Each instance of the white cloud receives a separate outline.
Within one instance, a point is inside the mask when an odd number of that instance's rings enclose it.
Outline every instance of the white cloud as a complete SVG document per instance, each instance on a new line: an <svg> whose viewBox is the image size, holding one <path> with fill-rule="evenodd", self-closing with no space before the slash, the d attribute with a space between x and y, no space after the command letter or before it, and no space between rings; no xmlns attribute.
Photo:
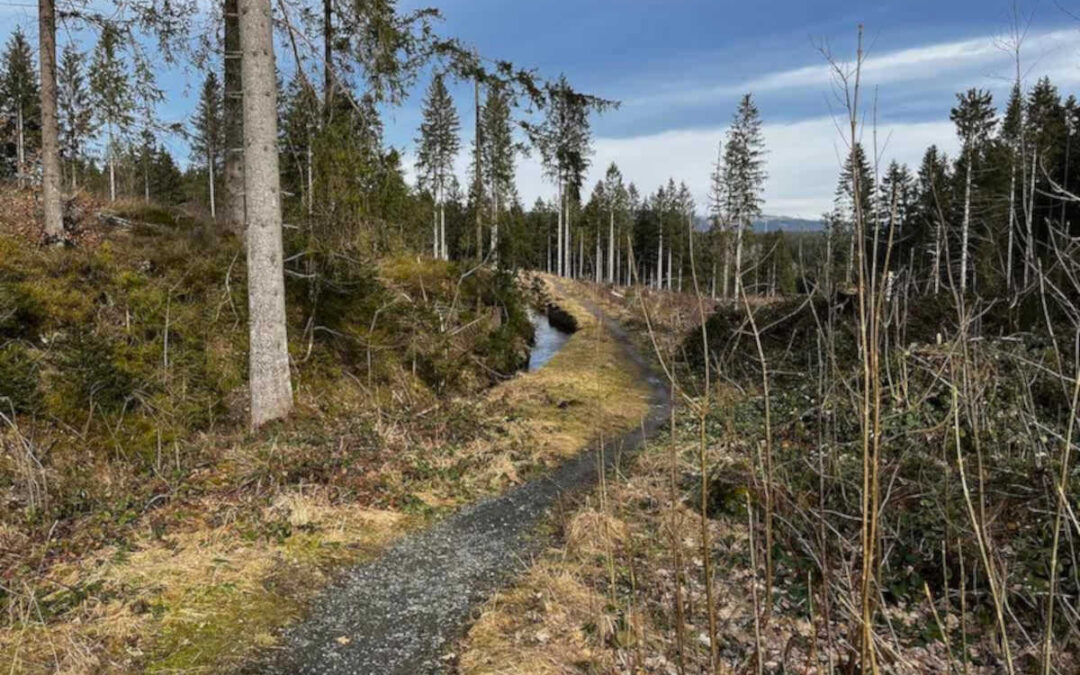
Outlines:
<svg viewBox="0 0 1080 675"><path fill-rule="evenodd" d="M763 128L766 143L768 180L765 189L765 212L814 219L830 208L842 159L847 154L846 146L832 118L825 117L784 124L766 124ZM614 161L628 180L633 180L642 192L651 192L670 178L685 181L695 196L699 212L706 211L709 179L717 153L717 143L723 138L724 128L667 131L651 135L618 139L597 138L588 183L589 187L601 177L609 164ZM952 155L958 147L953 124L942 122L882 124L877 133L882 165L894 159L908 164L915 172L927 147L934 143ZM526 204L531 204L537 196L550 197L554 188L542 178L540 166L533 160L524 160L518 168L518 188ZM870 131L865 130L864 146L873 147Z"/></svg>
<svg viewBox="0 0 1080 675"><path fill-rule="evenodd" d="M938 43L878 54L871 51L863 66L863 82L870 86L905 83L916 84L922 82L939 86L955 82L962 86L985 86L987 77L1005 81L1014 70L1012 56L994 35L979 38ZM820 55L816 64L772 73L743 81L696 87L658 93L630 99L629 104L691 104L732 97L749 91L756 94L785 91L828 90L833 83L833 71ZM1058 84L1080 83L1080 69L1076 64L1077 30L1058 30L1028 36L1023 44L1022 59L1024 66L1048 75ZM835 54L840 60L850 55Z"/></svg>

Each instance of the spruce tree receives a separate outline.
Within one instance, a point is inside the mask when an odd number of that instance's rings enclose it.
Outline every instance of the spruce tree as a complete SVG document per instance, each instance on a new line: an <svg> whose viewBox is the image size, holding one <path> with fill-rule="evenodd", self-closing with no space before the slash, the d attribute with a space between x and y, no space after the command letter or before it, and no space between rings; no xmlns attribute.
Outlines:
<svg viewBox="0 0 1080 675"><path fill-rule="evenodd" d="M1024 99L1019 83L1012 88L1002 124L1000 128L1000 141L1008 148L1010 179L1009 183L1007 233L1007 248L1005 274L1006 278L1006 288L1011 291L1014 280L1014 263L1015 239L1018 225L1017 210L1018 185L1017 181L1023 158Z"/></svg>
<svg viewBox="0 0 1080 675"><path fill-rule="evenodd" d="M436 208L433 218L433 253L436 258L449 259L446 238L445 211L446 193L453 175L453 165L460 148L460 122L455 106L444 81L444 77L441 73L434 76L427 92L423 107L423 121L420 128L420 136L416 141L418 146L417 159L420 187L432 193Z"/></svg>
<svg viewBox="0 0 1080 675"><path fill-rule="evenodd" d="M1058 176L1058 165L1064 150L1065 128L1064 113L1058 90L1047 77L1039 80L1029 93L1027 101L1024 138L1030 157L1030 165L1025 167L1028 173L1027 193L1025 197L1025 245L1024 286L1028 285L1036 268L1036 256L1039 240L1038 226L1053 217L1056 204L1054 200L1041 195L1050 191L1040 187L1040 180L1043 175Z"/></svg>
<svg viewBox="0 0 1080 675"><path fill-rule="evenodd" d="M8 118L9 134L15 146L14 172L18 177L20 185L24 185L28 171L27 156L38 145L40 124L40 96L36 68L31 48L21 29L17 27L8 41L0 61L0 95L4 114Z"/></svg>
<svg viewBox="0 0 1080 675"><path fill-rule="evenodd" d="M761 215L762 193L767 174L764 168L765 149L759 112L749 93L741 99L732 124L727 133L723 176L728 196L729 217L735 232L735 281L734 288L735 298L739 296L742 286L741 282L744 234L755 218Z"/></svg>
<svg viewBox="0 0 1080 675"><path fill-rule="evenodd" d="M221 163L223 158L224 126L222 115L223 100L221 86L215 73L212 69L207 75L202 87L193 122L192 145L193 155L203 162L208 175L209 202L211 218L216 219L215 181L220 172Z"/></svg>
<svg viewBox="0 0 1080 675"><path fill-rule="evenodd" d="M116 162L119 149L117 140L126 136L133 123L132 109L134 102L129 80L128 70L120 50L120 35L117 29L110 24L105 24L94 52L89 74L95 112L99 124L105 127L107 144L106 152L109 169L110 199L116 201Z"/></svg>
<svg viewBox="0 0 1080 675"><path fill-rule="evenodd" d="M490 227L490 251L494 260L497 255L499 240L499 223L503 213L517 198L514 184L516 147L513 138L510 113L510 101L505 87L496 82L488 86L485 104L482 110L483 142L481 148L483 154L482 173L491 200L492 220Z"/></svg>
<svg viewBox="0 0 1080 675"><path fill-rule="evenodd" d="M908 234L908 226L913 214L915 198L915 181L907 165L892 161L886 170L879 193L879 207L878 212L882 214L884 227L880 231L882 242L887 248L890 244L893 249L891 258L901 264L908 259L907 240Z"/></svg>
<svg viewBox="0 0 1080 675"><path fill-rule="evenodd" d="M961 226L960 261L959 273L961 293L966 292L968 282L973 168L978 162L996 122L991 93L983 90L970 89L966 93L957 95L958 105L951 111L950 118L956 125L963 147L961 158L965 168L963 215Z"/></svg>
<svg viewBox="0 0 1080 675"><path fill-rule="evenodd" d="M606 170L604 182L607 214L608 218L608 249L607 254L606 277L607 282L611 284L619 283L616 274L616 262L619 256L618 252L620 247L620 230L617 226L617 220L621 225L628 207L629 196L621 172L614 162ZM598 259L597 265L601 266Z"/></svg>
<svg viewBox="0 0 1080 675"><path fill-rule="evenodd" d="M83 159L85 145L88 139L96 132L97 126L95 122L92 101L85 73L85 55L70 43L63 51L58 70L58 100L61 156L69 166L71 186L73 190L78 188L78 176L79 166Z"/></svg>
<svg viewBox="0 0 1080 675"><path fill-rule="evenodd" d="M282 177L286 191L301 196L301 202L309 218L314 214L314 154L321 116L320 97L303 72L298 71L282 94L281 141L283 157ZM226 145L228 121L223 119L223 130L222 143ZM223 157L227 157L228 151L223 144ZM226 158L224 168L228 172L228 162Z"/></svg>
<svg viewBox="0 0 1080 675"><path fill-rule="evenodd" d="M546 115L541 124L530 128L533 144L539 149L546 174L557 182L559 198L558 274L571 276L571 211L573 203L578 199L585 172L589 166L590 142L589 110L594 103L587 97L574 91L565 76L560 76L559 80L546 88Z"/></svg>
<svg viewBox="0 0 1080 675"><path fill-rule="evenodd" d="M940 292L942 273L942 262L945 251L945 219L952 209L951 180L948 157L935 146L931 146L925 153L917 177L917 197L912 225L914 230L912 234L916 249L923 249L929 257L927 290L936 293Z"/></svg>
<svg viewBox="0 0 1080 675"><path fill-rule="evenodd" d="M844 282L848 284L852 283L855 259L856 245L864 245L866 242L856 242L856 221L860 214L864 221L869 220L874 210L876 199L873 175L864 148L858 142L848 155L840 175L834 200L835 210L833 221L836 227L836 236L847 238L848 252L845 262L845 271ZM858 203L856 204L856 191L858 195Z"/></svg>

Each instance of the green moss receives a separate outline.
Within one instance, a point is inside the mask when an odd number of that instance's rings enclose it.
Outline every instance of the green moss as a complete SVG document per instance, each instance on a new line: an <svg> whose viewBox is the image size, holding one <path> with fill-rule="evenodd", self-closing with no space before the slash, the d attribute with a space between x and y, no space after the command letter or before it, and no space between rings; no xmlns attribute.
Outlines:
<svg viewBox="0 0 1080 675"><path fill-rule="evenodd" d="M159 603L162 619L161 630L152 653L147 661L147 673L180 672L219 672L230 664L240 663L260 641L267 641L275 629L299 615L300 607L298 603L262 587L240 588L231 582L192 590L182 601L183 613L179 612L164 599Z"/></svg>
<svg viewBox="0 0 1080 675"><path fill-rule="evenodd" d="M29 413L36 412L41 406L41 393L39 387L38 363L33 353L23 343L11 342L0 347L0 411L4 412Z"/></svg>

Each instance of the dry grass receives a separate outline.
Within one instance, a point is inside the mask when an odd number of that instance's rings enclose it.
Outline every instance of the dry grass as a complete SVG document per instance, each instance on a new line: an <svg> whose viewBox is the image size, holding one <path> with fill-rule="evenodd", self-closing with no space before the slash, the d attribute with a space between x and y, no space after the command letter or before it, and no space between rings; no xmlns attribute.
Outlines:
<svg viewBox="0 0 1080 675"><path fill-rule="evenodd" d="M137 523L138 533L122 545L105 546L85 555L53 555L32 587L10 589L23 600L11 603L12 614L0 634L0 672L27 673L149 672L219 673L235 670L259 648L273 644L281 627L302 614L305 602L341 568L377 553L395 538L427 521L396 502L383 511L370 508L373 497L343 499L340 486L297 487L281 477L282 457L297 451L271 439L232 443L202 482L213 486L221 475L260 482L245 489L234 484L217 486L202 498L170 499L167 508L146 513ZM394 494L409 494L426 507L441 512L476 497L497 492L580 451L601 431L615 433L637 425L647 410L646 393L618 345L574 297L582 288L551 289L552 298L576 317L581 328L543 370L519 376L483 394L480 399L432 410L435 417L456 409L472 411L480 436L461 447L437 445L431 438L419 445L406 424L386 413L378 415L374 431L384 452L401 456L375 462L354 484L362 496L366 487ZM363 386L344 385L316 403L341 417L371 415L359 407ZM574 617L595 604L592 595L565 576L549 583L548 592L575 604ZM336 450L315 443L305 452L324 453L327 462L349 450L343 435ZM418 452L437 478L408 475ZM308 405L310 383L301 381L299 405ZM384 387L384 395L413 396L400 388ZM0 530L0 544L21 532ZM435 279L426 280L421 291L431 293ZM327 443L337 444L335 431L329 429Z"/></svg>
<svg viewBox="0 0 1080 675"><path fill-rule="evenodd" d="M616 434L636 426L649 410L649 393L636 370L626 357L621 346L576 297L589 297L584 285L561 282L558 286L552 278L542 277L551 299L576 318L579 329L544 368L521 376L491 391L488 400L491 409L498 418L492 426L495 433L476 440L464 449L464 456L483 458L483 471L472 479L483 485L517 483L537 468L549 468L578 453L594 438Z"/></svg>
<svg viewBox="0 0 1080 675"><path fill-rule="evenodd" d="M613 633L614 627L606 618L604 597L579 581L579 575L565 565L552 561L544 561L534 566L514 589L491 600L488 608L469 632L468 647L461 657L459 667L462 675L506 675L528 673L532 675L556 675L584 672L579 667L585 665L607 667L611 665L611 653L597 650L596 644L605 640Z"/></svg>
<svg viewBox="0 0 1080 675"><path fill-rule="evenodd" d="M253 648L273 643L277 628L300 613L303 601L331 576L332 569L374 554L408 528L410 520L400 514L332 503L321 494L281 494L263 517L289 526L279 540L253 539L240 522L211 527L194 525L190 530L159 539L149 532L128 548L106 547L79 561L54 565L48 577L56 591L38 601L49 606L68 596L79 607L58 622L21 622L21 629L0 633L0 662L8 672L41 673L131 672L138 671L221 672L241 663ZM204 504L207 513L220 510Z"/></svg>

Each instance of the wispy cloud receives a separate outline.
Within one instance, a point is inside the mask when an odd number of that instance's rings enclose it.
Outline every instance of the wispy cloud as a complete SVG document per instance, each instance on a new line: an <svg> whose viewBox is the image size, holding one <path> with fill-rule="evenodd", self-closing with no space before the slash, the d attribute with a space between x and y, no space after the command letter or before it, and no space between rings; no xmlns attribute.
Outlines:
<svg viewBox="0 0 1080 675"><path fill-rule="evenodd" d="M939 87L957 83L962 86L985 86L988 80L1004 83L1012 70L1012 55L1002 48L1000 37L989 35L984 37L932 44L877 54L871 50L863 65L863 81L869 85L928 84ZM658 105L698 104L732 97L748 91L756 94L790 92L795 95L812 90L827 91L833 82L833 72L822 56L816 64L774 72L740 81L689 87L629 98L628 105ZM1048 75L1061 84L1080 83L1080 68L1076 64L1078 30L1056 30L1028 36L1024 43L1023 58L1025 65L1035 72Z"/></svg>

